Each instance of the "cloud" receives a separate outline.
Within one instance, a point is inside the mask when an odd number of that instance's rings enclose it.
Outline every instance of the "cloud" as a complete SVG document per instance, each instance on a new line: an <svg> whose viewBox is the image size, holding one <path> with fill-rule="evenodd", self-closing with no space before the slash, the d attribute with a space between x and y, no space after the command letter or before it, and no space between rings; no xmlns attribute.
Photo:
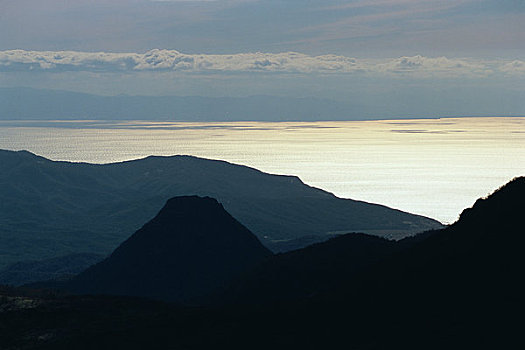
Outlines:
<svg viewBox="0 0 525 350"><path fill-rule="evenodd" d="M451 59L444 57L430 58L418 55L410 57L402 57L377 64L376 70L387 73L388 72L401 75L413 73L422 76L455 76L459 75L476 76L486 76L492 74L501 64L492 62L468 59Z"/></svg>
<svg viewBox="0 0 525 350"><path fill-rule="evenodd" d="M0 51L0 70L5 72L28 71L62 72L69 71L106 72L164 72L169 71L193 73L206 72L240 73L245 72L291 73L358 74L425 77L442 77L467 76L480 77L495 74L525 74L525 62L521 61L497 60L461 59L442 57L425 57L420 55L390 59L359 59L337 55L325 55L313 56L295 52L271 53L245 53L216 55L212 54L186 54L173 50L154 49L144 53L120 53L64 51L37 51L15 50Z"/></svg>
<svg viewBox="0 0 525 350"><path fill-rule="evenodd" d="M515 60L513 61L503 65L501 68L502 71L509 74L525 74L525 61Z"/></svg>

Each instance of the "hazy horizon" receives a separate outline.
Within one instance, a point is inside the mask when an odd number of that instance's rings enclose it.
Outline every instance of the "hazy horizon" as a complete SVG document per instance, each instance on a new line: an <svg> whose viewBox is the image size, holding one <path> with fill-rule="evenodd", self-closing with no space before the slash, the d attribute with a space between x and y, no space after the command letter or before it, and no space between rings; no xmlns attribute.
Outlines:
<svg viewBox="0 0 525 350"><path fill-rule="evenodd" d="M199 1L103 0L66 2L54 0L27 0L0 4L0 88L26 87L72 91L101 95L195 96L237 98L256 95L277 96L290 99L310 97L329 99L348 106L348 119L357 119L373 115L389 118L405 115L444 116L479 115L525 115L525 7L522 1L469 0L453 1L401 0L346 1L338 0L321 1L235 0Z"/></svg>
<svg viewBox="0 0 525 350"><path fill-rule="evenodd" d="M438 0L311 0L80 0L72 2L55 0L26 0L0 3L0 131L12 133L8 142L23 143L27 149L55 149L60 142L62 159L74 159L75 144L87 138L105 137L107 159L119 154L118 140L124 137L128 150L147 141L153 154L170 150L150 140L155 134L172 132L182 139L193 138L184 153L195 155L246 163L264 170L304 175L292 165L304 162L305 153L312 151L322 168L353 161L344 155L369 152L373 143L378 147L373 157L376 168L363 164L355 170L363 180L375 175L374 170L394 167L400 179L412 173L412 166L421 170L419 186L426 187L425 175L437 182L455 184L457 193L476 184L457 180L447 172L451 158L459 169L469 163L468 178L482 178L495 171L514 170L513 177L524 173L515 149L523 143L523 117L525 113L525 5L523 1L469 0L452 1ZM347 125L334 129L302 129L321 134L318 139L286 131L287 122L346 121L363 127L361 135ZM297 142L290 148L268 143L275 150L259 165L255 144L248 158L245 138L257 132L263 143L284 135ZM370 126L386 125L393 120L421 125L435 124L441 127L428 133L409 128L406 132L378 131ZM284 122L278 125L226 129L217 122ZM46 126L46 120L96 120L67 130L68 122ZM154 121L201 123L194 128L152 125ZM448 199L430 194L407 210L424 213L429 198ZM207 137L219 146L223 131L236 142L221 144L219 154L205 142ZM359 196L366 182L343 191L327 188L349 197ZM449 222L468 204L463 201L440 219ZM494 163L505 160L514 164L508 169L493 170ZM467 118L460 120L429 119L464 116L487 117L483 121ZM385 196L371 197L370 201L397 206ZM336 173L341 182L348 183L356 173ZM467 125L464 132L440 129L450 125ZM494 186L482 183L470 200ZM310 174L305 180L317 184L327 181ZM19 120L31 120L35 129L21 127ZM474 144L479 146L472 154L481 167L467 157ZM125 120L139 121L124 129ZM366 125L355 120L380 120ZM100 147L93 142L81 146L85 148ZM442 145L433 138L446 135ZM141 134L137 140L122 135ZM480 140L488 140L490 146L479 145ZM425 151L436 159L424 158ZM393 141L392 134L401 138Z"/></svg>

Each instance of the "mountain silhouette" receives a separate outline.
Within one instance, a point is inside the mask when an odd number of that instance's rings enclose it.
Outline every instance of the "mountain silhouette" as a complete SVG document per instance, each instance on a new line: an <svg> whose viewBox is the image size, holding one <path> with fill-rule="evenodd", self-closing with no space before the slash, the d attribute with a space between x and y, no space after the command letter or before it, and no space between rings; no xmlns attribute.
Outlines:
<svg viewBox="0 0 525 350"><path fill-rule="evenodd" d="M14 262L46 259L78 253L108 254L158 212L169 198L188 195L210 196L219 200L229 212L258 237L263 244L274 251L291 250L333 237L334 233L363 232L398 238L441 226L437 221L375 204L339 198L330 193L306 185L297 177L266 174L255 169L226 162L186 156L156 157L102 165L51 161L28 152L0 151L0 256L0 269Z"/></svg>
<svg viewBox="0 0 525 350"><path fill-rule="evenodd" d="M435 233L431 231L397 241L359 233L348 233L321 243L317 243L301 249L275 255L236 279L224 292L214 298L212 302L232 304L257 304L280 303L297 300L311 298L317 295L337 290L345 285L347 281L357 278L371 267L405 250Z"/></svg>
<svg viewBox="0 0 525 350"><path fill-rule="evenodd" d="M478 199L472 208L465 209L457 222L444 229L429 231L416 236L397 241L361 234L348 234L297 250L274 256L235 282L224 296L231 302L251 303L289 300L308 297L323 293L331 296L330 292L349 293L358 285L363 288L370 284L373 290L388 290L392 297L396 290L400 299L409 291L425 298L440 291L443 295L466 293L471 301L479 296L489 293L497 294L502 286L519 282L516 278L519 267L524 265L521 250L525 242L525 233L521 219L525 205L525 178L520 176L485 198ZM517 288L507 286L508 294Z"/></svg>
<svg viewBox="0 0 525 350"><path fill-rule="evenodd" d="M427 239L415 245L403 254L385 264L369 275L375 285L388 285L392 293L396 291L401 294L407 286L420 291L419 295L448 295L452 298L464 298L464 303L469 304L484 298L492 298L503 294L508 297L523 289L518 287L520 281L516 278L525 264L522 249L525 243L523 219L522 215L525 208L525 177L518 177L485 198L478 199L472 207L464 210L457 222L446 228L438 231Z"/></svg>
<svg viewBox="0 0 525 350"><path fill-rule="evenodd" d="M294 252L289 252L261 264L259 269L233 284L234 299L240 302L237 307L229 303L224 312L230 314L236 312L238 322L235 334L241 334L240 339L231 348L242 348L242 344L262 332L273 335L271 340L260 340L258 348L286 348L292 346L299 348L344 348L367 349L403 348L454 349L494 347L511 348L522 342L519 320L525 307L523 300L525 290L520 276L525 268L523 211L525 207L525 177L518 177L485 198L479 199L472 207L464 210L458 221L449 227L397 242L373 242L378 238L345 236ZM344 239L360 241L370 250L354 251L347 248L348 255L336 252L344 245ZM211 339L209 344L225 345L233 333ZM247 305L260 303L257 298L262 299L264 305L246 311ZM301 261L305 262L305 270L300 270ZM236 316L221 316L228 321ZM312 275L312 281L305 276Z"/></svg>
<svg viewBox="0 0 525 350"><path fill-rule="evenodd" d="M225 211L221 204L209 197L186 196L171 198L154 219L150 221L124 242L105 260L89 268L71 281L66 288L85 294L110 294L147 297L179 302L210 293L223 286L241 272L252 267L271 255L270 251L262 245L252 233Z"/></svg>
<svg viewBox="0 0 525 350"><path fill-rule="evenodd" d="M486 198L481 199L462 213L458 221L446 229L436 230L397 243L359 234L344 236L297 251L277 255L263 261L233 283L238 299L210 308L191 308L179 309L169 305L145 304L143 300L81 296L62 298L17 296L13 290L0 300L0 320L0 339L13 348L44 349L144 348L205 349L213 348L244 349L248 346L252 349L423 349L520 348L523 343L521 322L525 291L521 277L525 264L523 252L523 213L525 193L525 177L515 179ZM276 297L266 297L262 304L249 298L240 298L243 294L255 298L266 293L275 293ZM283 283L284 292L272 286ZM259 287L263 288L258 295L253 291ZM307 280L312 272L312 282Z"/></svg>
<svg viewBox="0 0 525 350"><path fill-rule="evenodd" d="M435 348L512 347L519 343L521 332L516 322L525 306L523 299L525 289L520 277L525 266L523 216L525 205L525 177L520 177L513 180L486 198L479 199L471 208L465 209L456 223L444 229L431 231L419 236L395 242L364 235L348 235L298 250L281 254L269 259L233 283L228 292L221 295L226 301L225 311L239 316L236 334L243 334L234 348L239 348L263 330L267 334L272 334L272 339L258 342L259 348L286 348L286 344L303 348L341 348L372 349L397 348ZM211 340L209 344L226 344L231 333Z"/></svg>
<svg viewBox="0 0 525 350"><path fill-rule="evenodd" d="M425 239L365 271L357 278L345 281L345 286L324 295L318 302L326 308L339 306L339 311L330 315L335 319L339 319L352 310L359 320L359 326L354 322L348 322L357 327L363 345L373 337L377 348L406 344L436 348L513 347L521 341L519 337L520 331L516 322L525 306L523 299L525 289L520 277L525 267L523 249L525 242L523 219L523 211L525 207L525 177L520 177L513 180L486 198L478 199L473 207L464 210L457 222L447 228L433 232ZM340 325L332 323L334 333L344 332ZM407 328L411 330L410 339L402 336ZM317 316L322 318L325 313L317 308ZM378 338L375 329L381 329L384 333Z"/></svg>

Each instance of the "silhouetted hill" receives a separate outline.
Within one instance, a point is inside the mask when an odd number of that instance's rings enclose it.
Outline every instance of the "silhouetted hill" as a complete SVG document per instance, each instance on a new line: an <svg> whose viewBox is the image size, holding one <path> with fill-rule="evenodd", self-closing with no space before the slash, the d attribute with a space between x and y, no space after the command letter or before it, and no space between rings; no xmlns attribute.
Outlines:
<svg viewBox="0 0 525 350"><path fill-rule="evenodd" d="M349 270L355 255L351 254L332 265L328 264L325 271L312 275L321 285L314 286L321 292L293 301L266 304L261 308L253 308L247 312L231 306L228 312L236 311L239 318L236 334L242 334L243 340L234 343L240 349L242 342L257 336L263 329L265 334L271 334L272 340L262 340L257 344L261 348L353 348L359 349L412 348L459 349L489 347L514 347L522 341L520 327L516 322L525 308L523 297L525 290L520 277L525 266L523 216L525 205L525 177L515 179L486 198L478 200L473 207L465 210L456 223L444 229L427 233L423 236L391 244L399 250L366 265L355 273ZM314 261L304 260L307 271L327 263L346 237L335 240L331 250L327 242L295 252L283 254L282 260L288 258L291 262L289 271L286 263L272 270L272 275L256 274L249 276L244 283L251 283L252 289L241 289L241 293L248 290L248 296L262 296L269 291L280 297L284 291L271 287L278 279L286 291L309 284L296 269L300 260L293 259L294 254L307 256ZM232 333L213 338L209 344L226 344ZM381 250L388 251L388 245L379 245L366 255L373 259ZM397 245L409 243L404 248Z"/></svg>
<svg viewBox="0 0 525 350"><path fill-rule="evenodd" d="M521 281L517 278L525 264L523 249L525 242L523 215L525 207L525 176L515 179L484 199L478 199L472 208L465 209L456 223L440 231L410 249L402 255L377 268L369 277L374 284L383 286L388 285L392 293L397 292L401 295L406 288L412 288L419 295L449 296L466 304L499 297L507 299L524 288L517 288Z"/></svg>
<svg viewBox="0 0 525 350"><path fill-rule="evenodd" d="M345 287L332 291L317 299L315 308L302 308L293 318L298 321L305 311L317 318L344 319L347 313L352 312L355 318L343 325L336 322L329 322L325 327L339 336L336 341L342 340L342 335L349 325L356 328L358 336L354 341L363 346L373 340L374 348L383 348L388 346L410 344L414 347L456 348L491 347L514 347L520 340L520 332L516 322L525 306L523 299L525 289L520 277L525 267L524 246L523 210L525 206L525 177L515 179L488 197L477 201L473 207L465 210L458 221L449 227L435 232L426 239L372 267L356 278L345 281ZM404 335L408 328L411 332L408 340ZM377 334L378 328L382 332L380 338Z"/></svg>
<svg viewBox="0 0 525 350"><path fill-rule="evenodd" d="M84 294L107 294L140 296L181 302L210 293L224 286L241 273L259 263L272 254L249 230L228 214L216 200L208 197L189 196L191 197L176 197L169 200L156 217L146 224L122 244L105 260L91 267L73 279L65 288Z"/></svg>
<svg viewBox="0 0 525 350"><path fill-rule="evenodd" d="M210 196L219 200L229 212L258 237L262 243L280 251L280 245L295 248L332 237L331 232L379 231L383 234L398 237L441 226L434 220L378 205L336 197L329 193L306 185L297 177L266 174L255 169L220 161L202 159L188 156L154 157L119 163L100 165L51 161L27 152L0 151L0 245L0 267L22 260L38 260L84 252L107 255L134 232L155 215L169 198L184 195ZM311 237L306 241L299 240L291 246L286 242L306 236Z"/></svg>
<svg viewBox="0 0 525 350"><path fill-rule="evenodd" d="M521 279L524 266L523 243L523 213L525 194L525 177L514 180L487 198L477 201L473 207L465 211L454 225L414 239L407 247L365 267L362 274L347 273L353 255L349 254L348 262L341 254L338 263L326 267L340 273L340 282L316 294L284 303L268 303L262 306L244 304L205 309L179 309L150 305L146 309L140 301L118 298L110 302L106 298L80 297L51 299L7 296L0 299L0 330L0 339L13 348L66 349L92 349L124 346L128 349L153 348L207 349L211 348L246 349L423 349L521 348L523 343L521 322L525 291ZM310 249L311 261L304 261L307 270L336 253L345 239L364 240L377 247L387 246L383 240L357 235L336 239L295 253L299 256ZM293 261L290 277L299 271L300 262L289 253L281 256L279 263L287 256Z"/></svg>
<svg viewBox="0 0 525 350"><path fill-rule="evenodd" d="M350 233L297 250L275 255L265 261L236 280L219 296L214 298L212 302L235 304L257 304L280 303L309 298L338 289L361 274L372 266L404 250L434 233L430 231L411 238L395 241L369 235L357 233Z"/></svg>

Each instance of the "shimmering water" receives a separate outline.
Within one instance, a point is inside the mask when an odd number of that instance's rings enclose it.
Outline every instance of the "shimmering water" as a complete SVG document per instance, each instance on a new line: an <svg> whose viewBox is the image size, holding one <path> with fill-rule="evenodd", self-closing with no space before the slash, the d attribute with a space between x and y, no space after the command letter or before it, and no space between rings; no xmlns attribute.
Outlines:
<svg viewBox="0 0 525 350"><path fill-rule="evenodd" d="M297 175L306 183L332 192L341 197L370 201L435 218L446 223L452 223L464 208L472 205L476 198L486 195L516 176L525 175L525 118L449 118L445 119L418 120L286 123L239 122L232 123L110 122L0 122L0 148L15 150L25 149L51 159L103 163L127 160L153 155L188 154L207 158L220 159L250 166L272 173Z"/></svg>

